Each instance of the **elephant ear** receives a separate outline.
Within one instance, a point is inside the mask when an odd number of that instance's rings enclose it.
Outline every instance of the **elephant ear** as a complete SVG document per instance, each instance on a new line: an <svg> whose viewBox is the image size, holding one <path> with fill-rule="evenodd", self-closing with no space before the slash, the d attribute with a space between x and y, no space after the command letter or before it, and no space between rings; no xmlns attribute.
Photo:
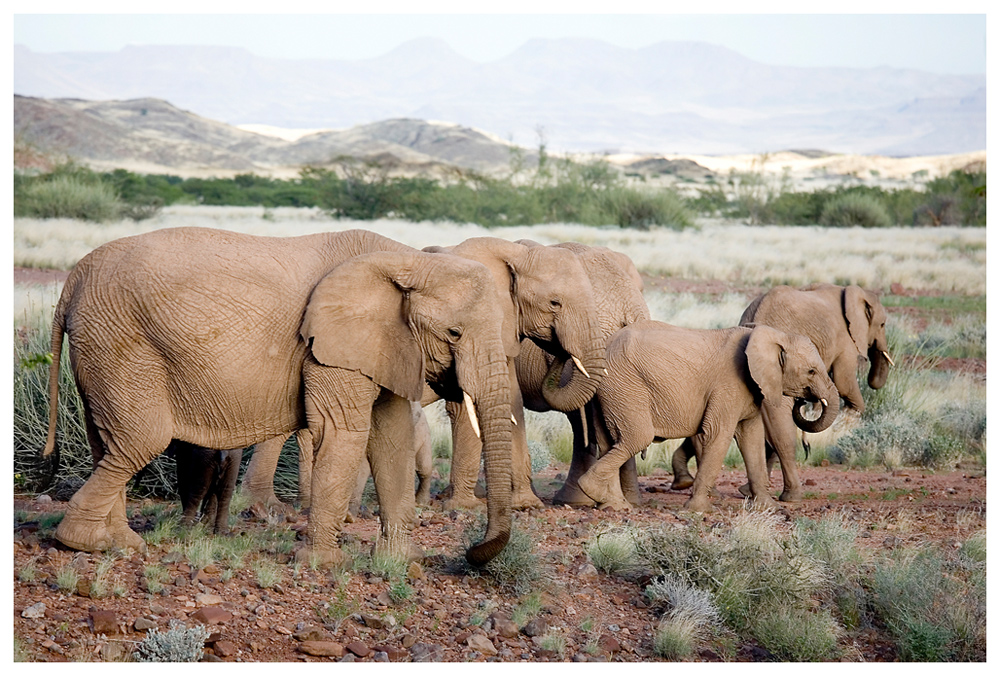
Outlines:
<svg viewBox="0 0 1000 676"><path fill-rule="evenodd" d="M394 253L374 253L356 257L337 267L319 282L312 292L303 320L300 333L316 361L324 365L358 371L370 378L378 385L412 401L420 401L424 387L423 351L407 320L407 298L409 287L405 278L413 268L404 261L411 255Z"/></svg>
<svg viewBox="0 0 1000 676"><path fill-rule="evenodd" d="M844 288L842 299L844 316L848 327L848 331L858 350L859 354L866 355L868 350L867 337L870 327L873 307L869 302L863 289L855 284Z"/></svg>
<svg viewBox="0 0 1000 676"><path fill-rule="evenodd" d="M782 379L785 360L785 348L783 344L784 334L770 327L762 325L755 325L751 330L745 351L749 371L752 378L761 390L765 400L775 403L781 400L782 394Z"/></svg>

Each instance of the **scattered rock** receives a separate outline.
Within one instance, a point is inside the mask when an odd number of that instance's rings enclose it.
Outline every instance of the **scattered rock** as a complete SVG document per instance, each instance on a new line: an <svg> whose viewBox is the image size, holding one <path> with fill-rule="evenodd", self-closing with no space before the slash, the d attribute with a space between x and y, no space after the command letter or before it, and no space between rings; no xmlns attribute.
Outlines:
<svg viewBox="0 0 1000 676"><path fill-rule="evenodd" d="M423 643L417 643L410 648L409 652L411 657L414 662L426 662L441 661L443 654L443 648L439 645Z"/></svg>
<svg viewBox="0 0 1000 676"><path fill-rule="evenodd" d="M368 627L374 629L382 629L386 627L388 623L384 620L376 616L362 614L361 617L362 622Z"/></svg>
<svg viewBox="0 0 1000 676"><path fill-rule="evenodd" d="M207 593L200 593L195 596L195 603L202 606L214 606L223 603L224 599L218 595Z"/></svg>
<svg viewBox="0 0 1000 676"><path fill-rule="evenodd" d="M29 619L39 619L45 617L46 607L45 603L40 602L26 608L22 612L20 616Z"/></svg>
<svg viewBox="0 0 1000 676"><path fill-rule="evenodd" d="M339 658L344 656L345 650L344 646L338 643L331 641L304 641L298 645L297 650L309 655L327 657L335 657Z"/></svg>
<svg viewBox="0 0 1000 676"><path fill-rule="evenodd" d="M408 653L405 649L393 646L379 645L374 647L371 649L377 653L384 653L390 662L401 662L407 657Z"/></svg>
<svg viewBox="0 0 1000 676"><path fill-rule="evenodd" d="M78 580L76 588L76 594L80 596L89 598L91 593L91 580L84 578Z"/></svg>
<svg viewBox="0 0 1000 676"><path fill-rule="evenodd" d="M53 500L49 495L42 494L42 495L37 496L36 500L36 504L41 505L47 505L51 504Z"/></svg>
<svg viewBox="0 0 1000 676"><path fill-rule="evenodd" d="M293 634L293 638L301 642L320 642L329 640L330 637L322 629L312 626L307 626Z"/></svg>
<svg viewBox="0 0 1000 676"><path fill-rule="evenodd" d="M133 629L138 632L147 631L156 627L157 626L156 622L147 618L143 617L139 617L134 621L133 625Z"/></svg>
<svg viewBox="0 0 1000 676"><path fill-rule="evenodd" d="M582 580L595 580L598 576L598 572L596 568L593 564L588 562L579 568L576 574L576 578Z"/></svg>
<svg viewBox="0 0 1000 676"><path fill-rule="evenodd" d="M426 578L423 568L418 562L414 561L409 564L407 571L407 579L411 582L418 580L422 580Z"/></svg>
<svg viewBox="0 0 1000 676"><path fill-rule="evenodd" d="M209 626L211 625L227 623L233 619L232 613L216 606L205 606L192 613L189 617L193 620Z"/></svg>
<svg viewBox="0 0 1000 676"><path fill-rule="evenodd" d="M493 618L494 627L498 634L500 636L504 638L513 638L517 636L519 632L519 629L516 623L508 619L501 617Z"/></svg>
<svg viewBox="0 0 1000 676"><path fill-rule="evenodd" d="M543 618L535 618L529 622L523 627L521 628L521 632L527 636L531 637L540 636L546 633L549 628L548 624Z"/></svg>
<svg viewBox="0 0 1000 676"><path fill-rule="evenodd" d="M236 655L238 651L237 647L231 642L227 640L221 640L214 643L213 648L216 655L223 658L230 657Z"/></svg>
<svg viewBox="0 0 1000 676"><path fill-rule="evenodd" d="M48 650L57 654L63 654L64 650L59 644L52 640L46 639L40 645Z"/></svg>
<svg viewBox="0 0 1000 676"><path fill-rule="evenodd" d="M471 648L485 655L492 656L497 655L498 651L490 640L483 635L473 633L466 640L466 644Z"/></svg>
<svg viewBox="0 0 1000 676"><path fill-rule="evenodd" d="M357 658L353 653L346 653L338 662L355 662Z"/></svg>
<svg viewBox="0 0 1000 676"><path fill-rule="evenodd" d="M408 649L412 647L416 642L416 637L411 634L405 634L401 639L401 644L404 648Z"/></svg>
<svg viewBox="0 0 1000 676"><path fill-rule="evenodd" d="M387 591L382 591L376 598L378 603L383 606L390 606L394 605L393 601Z"/></svg>
<svg viewBox="0 0 1000 676"><path fill-rule="evenodd" d="M388 656L386 652L380 651L375 651L373 655L373 661L378 662L388 662L390 661Z"/></svg>
<svg viewBox="0 0 1000 676"><path fill-rule="evenodd" d="M346 650L359 657L365 657L372 651L365 643L358 641L354 641L345 646Z"/></svg>
<svg viewBox="0 0 1000 676"><path fill-rule="evenodd" d="M118 633L119 629L117 616L115 612L106 610L98 610L94 609L89 612L89 623L92 633L109 635Z"/></svg>
<svg viewBox="0 0 1000 676"><path fill-rule="evenodd" d="M605 653L612 654L621 650L620 642L614 637L605 633L600 636L598 643L599 648Z"/></svg>

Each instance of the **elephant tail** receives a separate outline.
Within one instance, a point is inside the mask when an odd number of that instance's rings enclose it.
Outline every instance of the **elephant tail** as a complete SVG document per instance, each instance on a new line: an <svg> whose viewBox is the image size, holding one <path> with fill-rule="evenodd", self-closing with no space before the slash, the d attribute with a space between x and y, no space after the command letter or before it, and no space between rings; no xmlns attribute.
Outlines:
<svg viewBox="0 0 1000 676"><path fill-rule="evenodd" d="M52 328L50 350L51 362L49 366L49 412L48 429L46 443L42 453L43 458L49 456L56 450L56 431L58 415L58 398L62 347L66 321L66 313L67 299L73 295L77 277L71 274L67 281L54 312Z"/></svg>

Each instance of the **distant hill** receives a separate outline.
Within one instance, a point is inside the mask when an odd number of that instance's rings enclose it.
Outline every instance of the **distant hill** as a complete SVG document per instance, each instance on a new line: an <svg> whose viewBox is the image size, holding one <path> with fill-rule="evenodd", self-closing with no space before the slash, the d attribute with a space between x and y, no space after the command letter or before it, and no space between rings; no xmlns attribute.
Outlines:
<svg viewBox="0 0 1000 676"><path fill-rule="evenodd" d="M791 147L820 148L837 153L912 155L962 153L986 148L986 75L946 75L892 68L806 68L764 65L722 47L696 42L667 42L632 50L589 39L532 39L504 58L480 64L460 56L442 40L422 39L408 42L380 57L357 61L276 59L259 57L239 47L129 46L118 52L39 54L19 45L14 48L14 93L28 96L109 100L159 98L206 117L233 125L262 124L288 128L348 128L388 119L448 120L467 128L484 129L527 146L535 145L537 128L542 128L551 149L561 151L728 154L773 151Z"/></svg>
<svg viewBox="0 0 1000 676"><path fill-rule="evenodd" d="M507 170L511 156L510 145L476 130L456 125L409 119L386 120L345 130L312 133L292 141L243 130L184 111L161 99L145 98L122 101L89 101L77 99L44 99L14 95L14 132L17 141L49 155L71 157L99 169L124 168L147 173L175 173L181 175L229 174L239 172L286 175L296 173L302 165L326 166L341 155L377 160L381 165L399 169L400 173L440 175L459 167L486 173ZM534 153L523 152L527 162L535 161Z"/></svg>

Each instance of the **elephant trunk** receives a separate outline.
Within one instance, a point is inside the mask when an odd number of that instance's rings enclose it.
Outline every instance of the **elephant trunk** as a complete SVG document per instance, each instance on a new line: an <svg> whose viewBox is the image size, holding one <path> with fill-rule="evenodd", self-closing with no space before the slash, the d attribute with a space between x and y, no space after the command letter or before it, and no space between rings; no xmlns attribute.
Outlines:
<svg viewBox="0 0 1000 676"><path fill-rule="evenodd" d="M889 370L890 364L887 350L879 346L877 342L871 345L868 350L868 356L870 363L870 367L868 377L868 385L873 389L879 389L885 385Z"/></svg>
<svg viewBox="0 0 1000 676"><path fill-rule="evenodd" d="M460 376L461 388L473 399L475 411L479 419L483 459L486 472L488 525L483 541L469 548L466 554L467 560L474 565L483 565L500 553L509 540L511 529L511 508L512 490L511 449L512 443L510 389L506 358L498 340L494 350L490 350L491 358L486 365L476 364L463 369L459 366L459 373L475 373L469 380L475 383L466 385Z"/></svg>
<svg viewBox="0 0 1000 676"><path fill-rule="evenodd" d="M801 411L801 407L806 403L806 399L796 398L792 410L794 422L802 431L810 433L819 433L830 427L839 413L840 398L835 388L831 388L832 394L827 396L825 405L821 400L822 413L816 420L810 420L805 418Z"/></svg>
<svg viewBox="0 0 1000 676"><path fill-rule="evenodd" d="M592 399L606 371L605 358L606 341L601 340L600 335L592 330L586 340L575 340L571 336L580 334L566 332L558 334L559 346L550 350L555 358L547 372L542 385L542 396L552 409L565 412L578 410Z"/></svg>

